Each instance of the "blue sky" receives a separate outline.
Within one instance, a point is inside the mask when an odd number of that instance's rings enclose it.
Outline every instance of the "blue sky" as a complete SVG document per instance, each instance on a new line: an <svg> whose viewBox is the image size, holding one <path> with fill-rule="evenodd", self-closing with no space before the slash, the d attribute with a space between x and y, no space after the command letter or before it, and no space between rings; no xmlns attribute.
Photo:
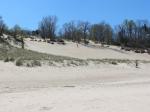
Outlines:
<svg viewBox="0 0 150 112"><path fill-rule="evenodd" d="M18 24L22 27L30 29L34 29L38 27L38 24L42 17L50 15L56 15L58 18L58 25L59 27L66 22L73 20L81 20L88 21L92 23L97 23L103 21L105 21L113 26L118 24L122 22L125 19L135 19L133 20L142 19L146 19L150 21L150 0L0 0L0 14L3 18L6 24L10 27L14 26L12 25Z"/></svg>

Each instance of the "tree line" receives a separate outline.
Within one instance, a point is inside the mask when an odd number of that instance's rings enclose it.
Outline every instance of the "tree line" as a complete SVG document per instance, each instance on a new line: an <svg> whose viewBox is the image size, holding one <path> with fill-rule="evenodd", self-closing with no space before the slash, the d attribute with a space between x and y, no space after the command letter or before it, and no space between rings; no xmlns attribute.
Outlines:
<svg viewBox="0 0 150 112"><path fill-rule="evenodd" d="M148 22L149 21L143 20L134 21L132 20L124 20L124 22L116 27L116 30L115 41L119 44L130 47L135 47L139 48L150 47L150 26Z"/></svg>
<svg viewBox="0 0 150 112"><path fill-rule="evenodd" d="M58 20L56 16L49 16L45 17L40 21L37 29L33 31L27 30L22 29L19 25L15 25L12 29L8 29L1 16L0 19L0 36L4 33L12 35L15 39L17 39L17 35L22 35L29 36L33 35L36 36L40 36L44 39L49 39L54 40L58 38L64 39L75 42L81 43L88 44L90 40L96 43L106 44L110 45L110 44L128 47L139 48L150 48L150 25L148 21L144 20L136 20L138 21L132 20L125 20L114 28L112 28L112 26L105 22L103 22L92 24L90 22L86 21L72 21L65 23L59 31L58 30L57 26Z"/></svg>

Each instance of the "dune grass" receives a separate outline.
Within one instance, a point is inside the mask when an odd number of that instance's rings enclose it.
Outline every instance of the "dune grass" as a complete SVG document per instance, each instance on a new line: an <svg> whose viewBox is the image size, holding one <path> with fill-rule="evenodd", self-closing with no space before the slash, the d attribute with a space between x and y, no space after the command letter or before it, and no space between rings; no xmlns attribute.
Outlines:
<svg viewBox="0 0 150 112"><path fill-rule="evenodd" d="M3 42L0 41L0 60L3 60L5 62L13 62L18 66L25 66L29 67L42 66L43 63L47 63L47 65L51 66L55 66L61 64L61 66L87 66L91 62L95 64L108 63L108 64L117 65L120 63L127 63L125 64L135 63L136 61L136 60L118 59L88 59L86 60L74 58L62 56L50 55L51 54L41 53L29 50L18 48L12 46L7 43ZM145 63L150 63L150 62L146 61L138 61L140 64L140 62Z"/></svg>
<svg viewBox="0 0 150 112"><path fill-rule="evenodd" d="M54 65L54 63L59 63L57 64L61 63L61 64L65 62L66 61L68 63L76 65L78 63L80 65L82 65L84 62L85 61L80 59L68 57L62 56L51 55L49 54L36 52L34 51L23 49L14 47L10 45L2 43L0 43L0 60L4 60L4 62L8 62L11 61L11 62L15 61L16 63L16 65L21 66L25 64L28 66L36 65L41 66L40 62L49 62L49 66L51 62L51 65Z"/></svg>

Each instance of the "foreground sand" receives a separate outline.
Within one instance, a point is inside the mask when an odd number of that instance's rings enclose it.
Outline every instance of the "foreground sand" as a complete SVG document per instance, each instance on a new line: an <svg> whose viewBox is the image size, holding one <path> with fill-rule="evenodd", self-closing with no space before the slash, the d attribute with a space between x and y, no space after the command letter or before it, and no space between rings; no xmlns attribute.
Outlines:
<svg viewBox="0 0 150 112"><path fill-rule="evenodd" d="M10 63L6 63L0 62L0 112L142 112L150 112L149 103L150 105L150 69L149 71L150 64L140 64L140 68L136 68L132 65L121 64L116 66L112 65L105 65L82 67L67 67L63 68L49 67L31 68L17 67Z"/></svg>

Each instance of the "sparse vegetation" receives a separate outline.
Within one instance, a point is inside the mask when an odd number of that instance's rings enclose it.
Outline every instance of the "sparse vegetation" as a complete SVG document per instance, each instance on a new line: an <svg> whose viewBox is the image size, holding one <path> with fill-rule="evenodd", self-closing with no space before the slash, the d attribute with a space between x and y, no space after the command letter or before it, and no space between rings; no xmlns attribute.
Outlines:
<svg viewBox="0 0 150 112"><path fill-rule="evenodd" d="M16 62L16 66L23 66L23 62L24 63L22 59L18 59Z"/></svg>
<svg viewBox="0 0 150 112"><path fill-rule="evenodd" d="M36 60L33 60L31 63L33 67L37 66L41 66L41 62Z"/></svg>
<svg viewBox="0 0 150 112"><path fill-rule="evenodd" d="M137 59L135 62L136 68L138 68L139 67L139 63Z"/></svg>
<svg viewBox="0 0 150 112"><path fill-rule="evenodd" d="M4 62L9 62L9 58L7 57L8 58L4 59Z"/></svg>
<svg viewBox="0 0 150 112"><path fill-rule="evenodd" d="M10 58L9 59L10 62L14 62L16 60L12 57Z"/></svg>
<svg viewBox="0 0 150 112"><path fill-rule="evenodd" d="M41 62L37 60L34 60L27 62L26 66L29 67L35 67L42 66Z"/></svg>
<svg viewBox="0 0 150 112"><path fill-rule="evenodd" d="M148 63L150 62L146 61L138 61L138 63L135 60L131 60L115 59L89 59L85 60L81 59L73 58L62 56L58 56L42 53L37 52L29 50L18 48L12 46L7 43L2 42L0 45L0 60L4 60L4 62L16 62L14 63L18 66L25 66L30 67L43 66L41 65L46 64L50 66L59 66L57 65L64 66L86 66L90 64L88 63L93 63L97 65L103 63L105 64L106 63L114 65L118 65L120 63L125 63L127 64L134 63L136 62L136 65L137 67L139 62Z"/></svg>
<svg viewBox="0 0 150 112"><path fill-rule="evenodd" d="M16 60L16 65L19 66L23 66L25 65L29 67L39 66L43 65L40 63L43 62L48 63L49 61L49 65L52 66L55 64L53 63L64 63L64 59L65 60L69 62L74 61L80 64L82 63L82 60L74 58L60 56L50 55L48 54L40 53L33 51L19 48L15 48L15 47L9 45L3 44L1 48L0 46L0 60L4 60L6 62L12 61L12 62Z"/></svg>
<svg viewBox="0 0 150 112"><path fill-rule="evenodd" d="M16 60L12 57L8 58L10 57L6 57L4 60L4 62L14 62Z"/></svg>
<svg viewBox="0 0 150 112"><path fill-rule="evenodd" d="M117 62L113 61L112 60L111 64L116 65L117 65Z"/></svg>

